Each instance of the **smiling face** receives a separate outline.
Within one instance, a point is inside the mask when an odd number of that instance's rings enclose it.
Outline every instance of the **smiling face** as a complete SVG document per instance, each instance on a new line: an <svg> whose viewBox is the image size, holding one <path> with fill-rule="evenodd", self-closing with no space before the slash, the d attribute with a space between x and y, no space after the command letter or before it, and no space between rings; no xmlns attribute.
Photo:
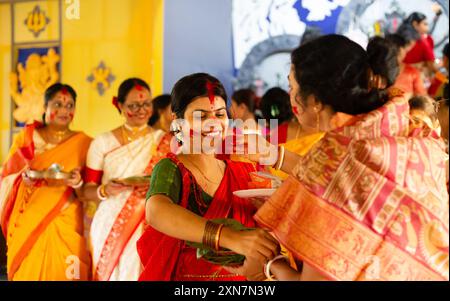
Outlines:
<svg viewBox="0 0 450 301"><path fill-rule="evenodd" d="M75 102L72 96L66 91L60 91L50 100L46 106L45 111L46 120L44 121L48 124L52 124L61 127L68 127L72 121L74 117L75 111Z"/></svg>
<svg viewBox="0 0 450 301"><path fill-rule="evenodd" d="M150 91L148 89L141 87L137 88L133 88L128 94L124 103L119 105L120 108L124 115L126 119L127 124L131 126L138 127L142 126L148 123L148 121L152 114L153 110L152 100Z"/></svg>
<svg viewBox="0 0 450 301"><path fill-rule="evenodd" d="M219 137L223 138L228 128L228 117L226 109L226 103L224 99L216 96L212 105L208 97L200 97L191 102L187 107L184 116L185 120L187 121L194 132L200 133L202 138L208 137L213 138ZM201 131L195 128L196 124L201 124Z"/></svg>

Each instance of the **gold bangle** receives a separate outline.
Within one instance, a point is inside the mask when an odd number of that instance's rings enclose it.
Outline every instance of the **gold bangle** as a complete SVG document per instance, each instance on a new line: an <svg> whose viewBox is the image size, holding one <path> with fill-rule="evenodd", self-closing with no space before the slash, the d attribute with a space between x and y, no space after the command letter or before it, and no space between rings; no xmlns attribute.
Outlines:
<svg viewBox="0 0 450 301"><path fill-rule="evenodd" d="M218 251L220 250L220 244L219 246L220 237L222 230L224 226L224 224L220 224L215 236L215 250Z"/></svg>
<svg viewBox="0 0 450 301"><path fill-rule="evenodd" d="M282 144L280 147L279 145L279 150L280 154L279 159L277 163L275 168L276 170L280 170L284 162L285 154L285 148Z"/></svg>
<svg viewBox="0 0 450 301"><path fill-rule="evenodd" d="M212 249L216 249L216 236L217 238L218 231L221 227L221 225L208 220L206 223L205 227L202 241L203 245L204 245Z"/></svg>
<svg viewBox="0 0 450 301"><path fill-rule="evenodd" d="M106 193L106 189L105 185L102 184L100 190L100 194L103 196L101 197L108 198L108 194Z"/></svg>

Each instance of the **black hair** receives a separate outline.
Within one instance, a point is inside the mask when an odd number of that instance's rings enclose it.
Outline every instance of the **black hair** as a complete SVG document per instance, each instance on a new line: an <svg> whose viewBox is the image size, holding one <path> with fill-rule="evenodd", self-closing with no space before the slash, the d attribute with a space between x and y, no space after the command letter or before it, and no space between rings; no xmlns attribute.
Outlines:
<svg viewBox="0 0 450 301"><path fill-rule="evenodd" d="M367 53L371 67L374 73L383 77L386 81L388 86L393 85L399 73L399 65L397 57L398 57L399 49L396 45L387 39L379 37L373 37L369 42L367 48Z"/></svg>
<svg viewBox="0 0 450 301"><path fill-rule="evenodd" d="M265 120L270 123L270 119L278 119L279 124L281 124L292 119L293 117L292 109L289 95L286 91L278 87L270 88L262 97L261 102L261 111Z"/></svg>
<svg viewBox="0 0 450 301"><path fill-rule="evenodd" d="M415 22L419 23L425 20L426 19L426 15L422 13L418 12L413 12L405 19L403 23L404 23L408 24L413 25L413 22Z"/></svg>
<svg viewBox="0 0 450 301"><path fill-rule="evenodd" d="M227 103L227 95L225 89L220 81L216 78L206 73L196 73L184 77L177 81L172 90L171 97L171 106L172 112L176 114L177 118L184 118L184 114L189 104L199 97L208 97L208 83L212 84L214 88L213 89L214 95L222 98Z"/></svg>
<svg viewBox="0 0 450 301"><path fill-rule="evenodd" d="M406 39L404 37L397 33L398 34L389 34L385 36L385 39L393 44L397 47L400 48L404 48L408 43Z"/></svg>
<svg viewBox="0 0 450 301"><path fill-rule="evenodd" d="M418 95L413 97L409 99L409 102L410 110L420 110L427 114L431 119L433 122L437 119L437 115L436 108L434 103L435 101L431 98L427 96L422 95Z"/></svg>
<svg viewBox="0 0 450 301"><path fill-rule="evenodd" d="M160 112L158 111L166 109L171 103L171 96L167 94L163 94L153 99L153 111L152 115L149 120L148 125L153 126L159 121L160 117Z"/></svg>
<svg viewBox="0 0 450 301"><path fill-rule="evenodd" d="M445 45L443 49L443 52L442 52L444 56L447 56L445 57L449 58L449 43L445 44Z"/></svg>
<svg viewBox="0 0 450 301"><path fill-rule="evenodd" d="M62 91L64 90L68 92L70 94L76 104L76 101L77 95L75 91L70 85L66 84L58 83L56 83L47 88L44 94L44 102L46 107L50 101L55 97L57 93ZM46 115L44 111L42 118L44 124L45 126L45 119Z"/></svg>
<svg viewBox="0 0 450 301"><path fill-rule="evenodd" d="M117 99L119 103L123 104L126 100L126 98L131 90L137 86L139 86L143 87L148 90L151 91L150 87L149 86L144 80L137 78L129 78L122 82L120 86L119 86Z"/></svg>
<svg viewBox="0 0 450 301"><path fill-rule="evenodd" d="M406 44L417 41L418 40L421 38L420 34L416 31L412 25L408 23L403 23L398 29L396 33L397 34L399 35L405 40Z"/></svg>
<svg viewBox="0 0 450 301"><path fill-rule="evenodd" d="M256 102L257 97L253 90L249 89L242 89L235 91L232 96L231 99L235 101L238 105L243 104L247 107L250 112L254 112L255 108Z"/></svg>
<svg viewBox="0 0 450 301"><path fill-rule="evenodd" d="M388 98L387 89L369 88L369 70L373 69L374 73L381 72L388 75L387 81L392 83L392 75L398 72L397 55L391 55L391 51L383 49L384 45L377 45L372 42L373 46L370 50L370 55L359 45L348 38L340 35L327 35L318 38L297 48L292 52L291 57L295 72L295 78L300 88L300 96L305 99L312 94L325 105L329 105L334 111L355 115L369 112L382 106ZM391 68L396 68L397 72L392 72Z"/></svg>

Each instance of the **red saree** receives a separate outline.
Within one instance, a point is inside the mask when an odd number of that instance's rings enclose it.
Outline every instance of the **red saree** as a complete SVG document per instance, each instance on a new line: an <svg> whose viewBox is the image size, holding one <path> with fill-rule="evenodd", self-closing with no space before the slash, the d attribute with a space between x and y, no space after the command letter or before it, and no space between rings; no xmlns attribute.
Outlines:
<svg viewBox="0 0 450 301"><path fill-rule="evenodd" d="M223 281L232 281L245 280L244 277L234 275L229 273L221 267L196 258L196 250L186 245L184 241L170 237L156 230L149 226L137 244L138 252L145 269L138 280L143 281L204 281L208 280ZM214 196L212 203L203 217L209 219L230 217L238 221L247 227L256 226L252 217L256 209L248 202L233 195L232 191L247 189L249 178L249 173L255 170L251 164L227 161L227 167L222 181ZM180 206L187 208L190 192L191 183L197 185L194 177L173 154L167 155L178 167L181 173L183 186Z"/></svg>
<svg viewBox="0 0 450 301"><path fill-rule="evenodd" d="M443 142L432 128L410 128L408 102L402 97L395 97L377 110L358 117L351 123L327 133L298 164L293 173L269 200L258 211L255 218L260 225L273 231L279 241L298 258L314 268L328 279L337 280L449 280L449 206L446 185L445 162L448 158Z"/></svg>

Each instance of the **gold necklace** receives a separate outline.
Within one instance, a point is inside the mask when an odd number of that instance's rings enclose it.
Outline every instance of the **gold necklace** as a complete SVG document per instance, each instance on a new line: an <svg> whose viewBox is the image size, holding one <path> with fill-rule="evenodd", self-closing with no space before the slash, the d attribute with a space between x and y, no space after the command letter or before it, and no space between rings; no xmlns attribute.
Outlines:
<svg viewBox="0 0 450 301"><path fill-rule="evenodd" d="M51 130L47 128L46 135L47 140L50 142L53 139L48 139L51 137L56 139L58 144L59 143L67 136L67 134L71 131L68 129L61 131L56 131L52 133L52 131Z"/></svg>
<svg viewBox="0 0 450 301"><path fill-rule="evenodd" d="M222 182L222 178L217 182L215 182L209 179L208 178L194 162L190 161L189 161L192 165L193 166L198 170L204 179L213 184L216 185L220 184L221 180ZM221 168L219 163L218 160L215 160L218 167L222 174L222 168Z"/></svg>
<svg viewBox="0 0 450 301"><path fill-rule="evenodd" d="M142 151L145 146L145 140L143 139L139 148L135 154L133 154L129 147L129 144L135 140L137 139L127 139L129 138L126 134L124 127L124 126L121 127L122 131L122 138L124 142L127 149L127 152L130 158L134 158L137 155L142 152ZM155 142L154 138L155 138L153 134L152 137L152 142L151 144L153 148ZM151 127L150 130L149 134L153 132L153 130ZM142 137L146 135L141 136Z"/></svg>
<svg viewBox="0 0 450 301"><path fill-rule="evenodd" d="M135 140L140 137L141 137L140 134L145 131L148 127L149 126L145 125L139 128L135 127L131 127L125 124L121 127L122 131L122 135L124 139L125 137L125 141L131 142ZM128 132L131 132L131 135L128 134Z"/></svg>

